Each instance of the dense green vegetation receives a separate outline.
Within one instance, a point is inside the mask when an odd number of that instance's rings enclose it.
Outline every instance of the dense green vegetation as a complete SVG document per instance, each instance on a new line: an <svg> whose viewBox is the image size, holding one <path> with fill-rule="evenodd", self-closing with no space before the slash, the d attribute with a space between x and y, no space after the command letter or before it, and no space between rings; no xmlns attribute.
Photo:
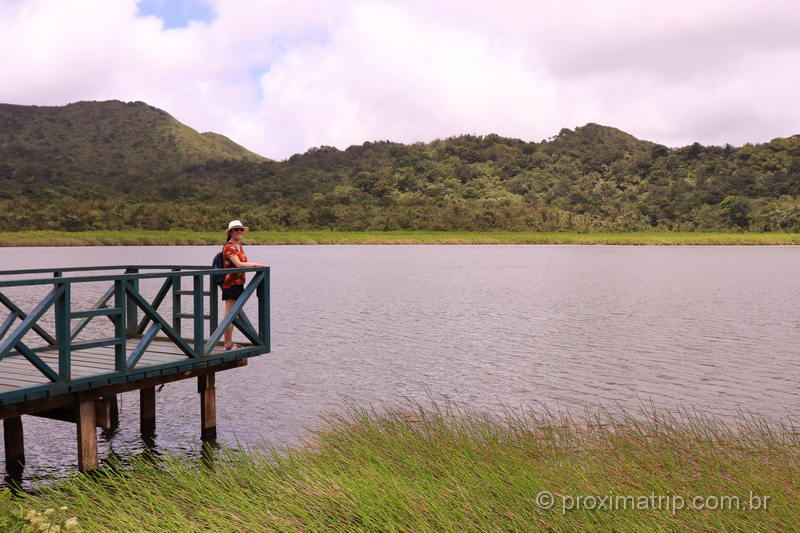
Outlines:
<svg viewBox="0 0 800 533"><path fill-rule="evenodd" d="M220 453L211 470L201 464L173 459L136 459L128 467L107 468L96 476L76 476L16 503L0 496L0 523L33 531L52 531L54 525L90 532L123 531L456 531L794 531L800 519L800 438L794 428L743 416L733 429L698 415L677 417L661 413L602 415L575 422L570 417L514 412L499 422L461 408L416 408L381 414L354 409L347 417L330 417L324 426L311 433L305 446L278 450Z"/></svg>
<svg viewBox="0 0 800 533"><path fill-rule="evenodd" d="M0 229L80 230L163 229L213 230L238 217L257 230L300 230L579 231L800 231L800 134L757 145L715 147L697 144L675 149L640 140L617 129L593 124L562 132L547 141L529 142L492 135L468 135L410 145L387 142L369 142L343 150L327 147L314 148L281 162L260 159L229 141L182 126L166 113L141 103L85 102L56 109L0 105Z"/></svg>
<svg viewBox="0 0 800 533"><path fill-rule="evenodd" d="M596 244L617 245L775 245L800 244L800 233L740 233L672 232L613 232L591 233L563 232L482 232L447 231L364 231L354 232L319 230L302 231L259 231L249 232L244 239L245 244L262 245L313 244L577 244L592 245ZM216 245L222 243L223 237L221 231L210 231L172 230L168 231L126 230L114 231L96 230L82 232L38 231L0 232L0 246L75 246L178 245Z"/></svg>

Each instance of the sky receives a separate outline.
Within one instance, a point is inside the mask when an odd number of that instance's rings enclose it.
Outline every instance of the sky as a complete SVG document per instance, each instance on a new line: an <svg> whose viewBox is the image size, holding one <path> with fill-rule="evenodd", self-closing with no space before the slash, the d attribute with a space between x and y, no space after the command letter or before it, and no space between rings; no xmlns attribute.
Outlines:
<svg viewBox="0 0 800 533"><path fill-rule="evenodd" d="M464 134L495 134L537 142L589 122L613 126L644 139L668 145L756 143L800 133L800 0L558 0L373 0L0 0L0 102L25 105L58 105L87 100L142 101L162 109L193 129L221 133L256 153L279 160L319 145L346 147L368 141L424 142Z"/></svg>

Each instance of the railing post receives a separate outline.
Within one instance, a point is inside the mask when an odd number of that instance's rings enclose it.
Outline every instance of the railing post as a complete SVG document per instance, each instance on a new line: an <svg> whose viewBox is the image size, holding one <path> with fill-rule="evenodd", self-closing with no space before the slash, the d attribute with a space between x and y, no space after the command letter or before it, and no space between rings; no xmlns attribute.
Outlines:
<svg viewBox="0 0 800 533"><path fill-rule="evenodd" d="M67 381L71 379L71 323L70 315L71 311L71 283L57 283L56 286L62 288L61 294L57 298L54 305L56 338L58 349L58 368L59 378L63 381ZM61 277L60 272L56 272L55 277Z"/></svg>
<svg viewBox="0 0 800 533"><path fill-rule="evenodd" d="M182 336L180 315L181 311L181 298L180 294L182 277L176 276L173 278L172 289L172 326L178 335ZM172 271L177 272L181 270L178 268L173 268Z"/></svg>
<svg viewBox="0 0 800 533"><path fill-rule="evenodd" d="M132 299L128 299L126 317L126 336L129 338L136 336L138 325L138 309L135 303ZM132 290L139 292L139 279L128 280ZM126 268L125 273L130 274L135 274L139 272L139 269L135 268Z"/></svg>
<svg viewBox="0 0 800 533"><path fill-rule="evenodd" d="M203 356L204 351L204 309L203 286L203 275L195 275L193 278L193 332L195 357Z"/></svg>
<svg viewBox="0 0 800 533"><path fill-rule="evenodd" d="M260 284L257 289L258 305L258 331L261 342L265 345L269 352L271 340L270 335L270 271L268 267L263 272L263 276Z"/></svg>
<svg viewBox="0 0 800 533"><path fill-rule="evenodd" d="M115 371L126 371L127 362L126 339L126 309L129 303L125 293L124 280L118 279L114 281L114 306L120 310L120 315L118 315L114 323L115 327L115 336L118 342L115 346Z"/></svg>

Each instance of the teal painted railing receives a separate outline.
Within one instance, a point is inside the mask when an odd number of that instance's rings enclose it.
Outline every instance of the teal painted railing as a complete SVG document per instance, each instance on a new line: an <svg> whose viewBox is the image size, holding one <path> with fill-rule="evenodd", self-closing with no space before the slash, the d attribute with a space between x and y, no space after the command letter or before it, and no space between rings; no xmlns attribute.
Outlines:
<svg viewBox="0 0 800 533"><path fill-rule="evenodd" d="M158 372L165 374L270 352L270 336L269 267L216 269L210 267L171 265L125 265L0 271L0 303L9 313L0 325L0 362L7 357L20 355L48 379L48 384L0 392L0 403L8 403L148 377ZM114 355L114 372L78 379L72 377L72 354L80 350L112 346ZM213 273L251 272L251 278L229 315L220 318L219 288L209 281ZM135 366L157 335L163 335L179 348L186 360L141 368ZM6 295L10 287L51 286L49 292L27 314ZM82 303L73 301L73 286L97 282L110 284L104 294L89 309L79 309ZM97 316L112 320L114 333L112 337L77 341L78 336ZM218 344L226 329L232 323L251 343L242 348L220 353ZM163 280L153 299L149 301L139 290L141 280ZM39 321L52 307L55 315L55 332L51 335ZM36 354L55 350L59 353L57 371ZM244 312L244 307L251 299L256 300L257 324L253 325ZM158 310L168 295L172 295L172 314L166 319ZM31 332L45 342L33 348L23 339ZM181 335L183 320L190 320L192 335L186 338ZM191 298L191 312L182 312L182 297ZM100 272L121 272L116 275ZM73 328L72 320L79 321Z"/></svg>

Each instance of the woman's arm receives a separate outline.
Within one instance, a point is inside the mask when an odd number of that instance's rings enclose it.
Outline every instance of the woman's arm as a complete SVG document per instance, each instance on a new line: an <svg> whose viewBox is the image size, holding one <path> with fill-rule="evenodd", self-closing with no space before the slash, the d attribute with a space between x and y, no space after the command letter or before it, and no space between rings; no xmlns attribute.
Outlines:
<svg viewBox="0 0 800 533"><path fill-rule="evenodd" d="M229 256L229 259L233 264L235 268L261 267L265 267L265 264L248 262L242 262L236 254Z"/></svg>

